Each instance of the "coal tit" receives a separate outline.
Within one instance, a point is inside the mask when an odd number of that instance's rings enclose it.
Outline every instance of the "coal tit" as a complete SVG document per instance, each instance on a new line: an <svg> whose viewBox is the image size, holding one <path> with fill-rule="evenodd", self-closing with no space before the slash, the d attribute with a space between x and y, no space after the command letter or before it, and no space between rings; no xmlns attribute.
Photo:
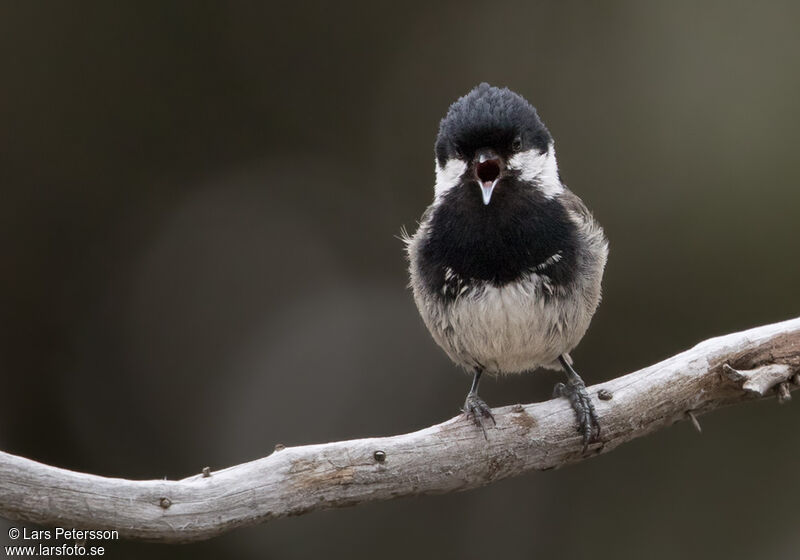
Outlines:
<svg viewBox="0 0 800 560"><path fill-rule="evenodd" d="M584 447L599 437L599 422L582 378L573 369L569 352L577 346L587 329L601 298L601 282L609 247L603 231L581 200L562 183L557 165L553 139L532 105L515 92L483 83L452 104L440 125L435 147L435 189L433 202L426 210L414 235L406 238L410 269L410 283L417 307L432 336L454 362L473 374L473 380L462 411L484 429L484 420L494 420L491 410L477 394L481 374L495 375L526 372L541 367L565 370L567 383L556 385L555 394L568 398L577 414Z"/></svg>

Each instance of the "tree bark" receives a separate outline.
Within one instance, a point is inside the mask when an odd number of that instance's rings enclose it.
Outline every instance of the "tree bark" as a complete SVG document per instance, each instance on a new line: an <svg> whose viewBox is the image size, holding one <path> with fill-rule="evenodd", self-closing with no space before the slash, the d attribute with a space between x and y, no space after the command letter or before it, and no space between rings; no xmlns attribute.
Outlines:
<svg viewBox="0 0 800 560"><path fill-rule="evenodd" d="M460 416L416 432L389 437L372 438L278 449L267 457L219 471L199 474L179 481L158 480L138 481L103 477L60 469L0 451L0 517L39 524L119 531L120 536L162 542L184 542L211 538L234 528L323 509L355 505L402 496L452 492L478 487L506 477L563 466L609 451L626 442L682 420L689 420L699 429L696 417L715 408L774 395L783 403L800 381L800 318L707 340L684 352L649 367L588 388L600 418L601 440L584 453L573 410L565 399L493 409L497 425L486 429L486 436L473 423Z"/></svg>

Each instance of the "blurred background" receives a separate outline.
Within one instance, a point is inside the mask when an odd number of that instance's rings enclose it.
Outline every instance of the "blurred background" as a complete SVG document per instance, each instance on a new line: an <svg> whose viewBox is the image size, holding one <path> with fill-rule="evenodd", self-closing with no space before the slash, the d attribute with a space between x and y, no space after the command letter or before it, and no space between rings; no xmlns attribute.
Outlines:
<svg viewBox="0 0 800 560"><path fill-rule="evenodd" d="M445 3L162 3L158 2L4 3L0 8L0 376L0 449L59 466L124 478L177 478L266 456L277 442L293 445L408 432L456 415L470 382L435 345L419 318L408 288L399 228L412 229L433 194L433 141L448 104L482 80L512 88L535 104L556 140L563 179L592 209L612 241L603 303L575 358L587 383L606 380L658 361L709 337L799 315L799 251L800 5L792 2L459 2ZM770 400L702 416L702 437L685 422L580 465L508 480L467 493L393 501L275 521L190 546L108 542L110 558L409 558L583 557L606 558L797 558L799 547L797 496L799 402L782 407ZM547 399L558 373L486 381L481 394L492 406Z"/></svg>

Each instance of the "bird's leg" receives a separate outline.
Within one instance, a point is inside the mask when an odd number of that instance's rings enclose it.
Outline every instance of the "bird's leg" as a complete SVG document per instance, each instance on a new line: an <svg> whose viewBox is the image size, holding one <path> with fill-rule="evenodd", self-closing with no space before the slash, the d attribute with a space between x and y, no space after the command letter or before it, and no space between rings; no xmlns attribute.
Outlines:
<svg viewBox="0 0 800 560"><path fill-rule="evenodd" d="M481 428L486 436L484 421L487 418L492 420L493 424L497 424L490 408L478 395L478 388L480 377L482 373L482 368L476 368L474 374L471 388L467 396L462 410L467 418L472 418L476 425Z"/></svg>
<svg viewBox="0 0 800 560"><path fill-rule="evenodd" d="M554 389L554 396L568 398L578 418L579 424L578 431L583 435L583 447L584 453L591 442L598 441L600 434L600 427L595 409L587 392L584 382L562 354L558 359L567 376L567 383L557 383Z"/></svg>

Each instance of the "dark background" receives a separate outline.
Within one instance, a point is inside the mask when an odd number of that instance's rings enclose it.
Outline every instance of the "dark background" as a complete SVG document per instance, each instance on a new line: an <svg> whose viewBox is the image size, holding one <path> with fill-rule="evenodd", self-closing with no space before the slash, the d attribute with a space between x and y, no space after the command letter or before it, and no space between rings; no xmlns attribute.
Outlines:
<svg viewBox="0 0 800 560"><path fill-rule="evenodd" d="M433 140L449 103L481 81L510 86L535 104L556 139L562 175L601 220L612 243L603 303L575 358L587 382L603 381L659 360L712 336L798 315L800 60L800 8L794 2L463 2L406 3L4 3L0 9L0 366L0 449L55 465L125 478L176 478L265 456L277 442L292 445L411 431L456 415L470 382L432 342L408 292L399 227L412 228L433 194ZM619 558L796 558L800 547L797 480L799 405L770 401L722 410L702 418L702 437L685 422L575 467L516 478L468 493L394 501L276 521L190 546L110 542L109 558L425 558L572 557ZM481 393L493 406L546 399L557 373L486 381Z"/></svg>

